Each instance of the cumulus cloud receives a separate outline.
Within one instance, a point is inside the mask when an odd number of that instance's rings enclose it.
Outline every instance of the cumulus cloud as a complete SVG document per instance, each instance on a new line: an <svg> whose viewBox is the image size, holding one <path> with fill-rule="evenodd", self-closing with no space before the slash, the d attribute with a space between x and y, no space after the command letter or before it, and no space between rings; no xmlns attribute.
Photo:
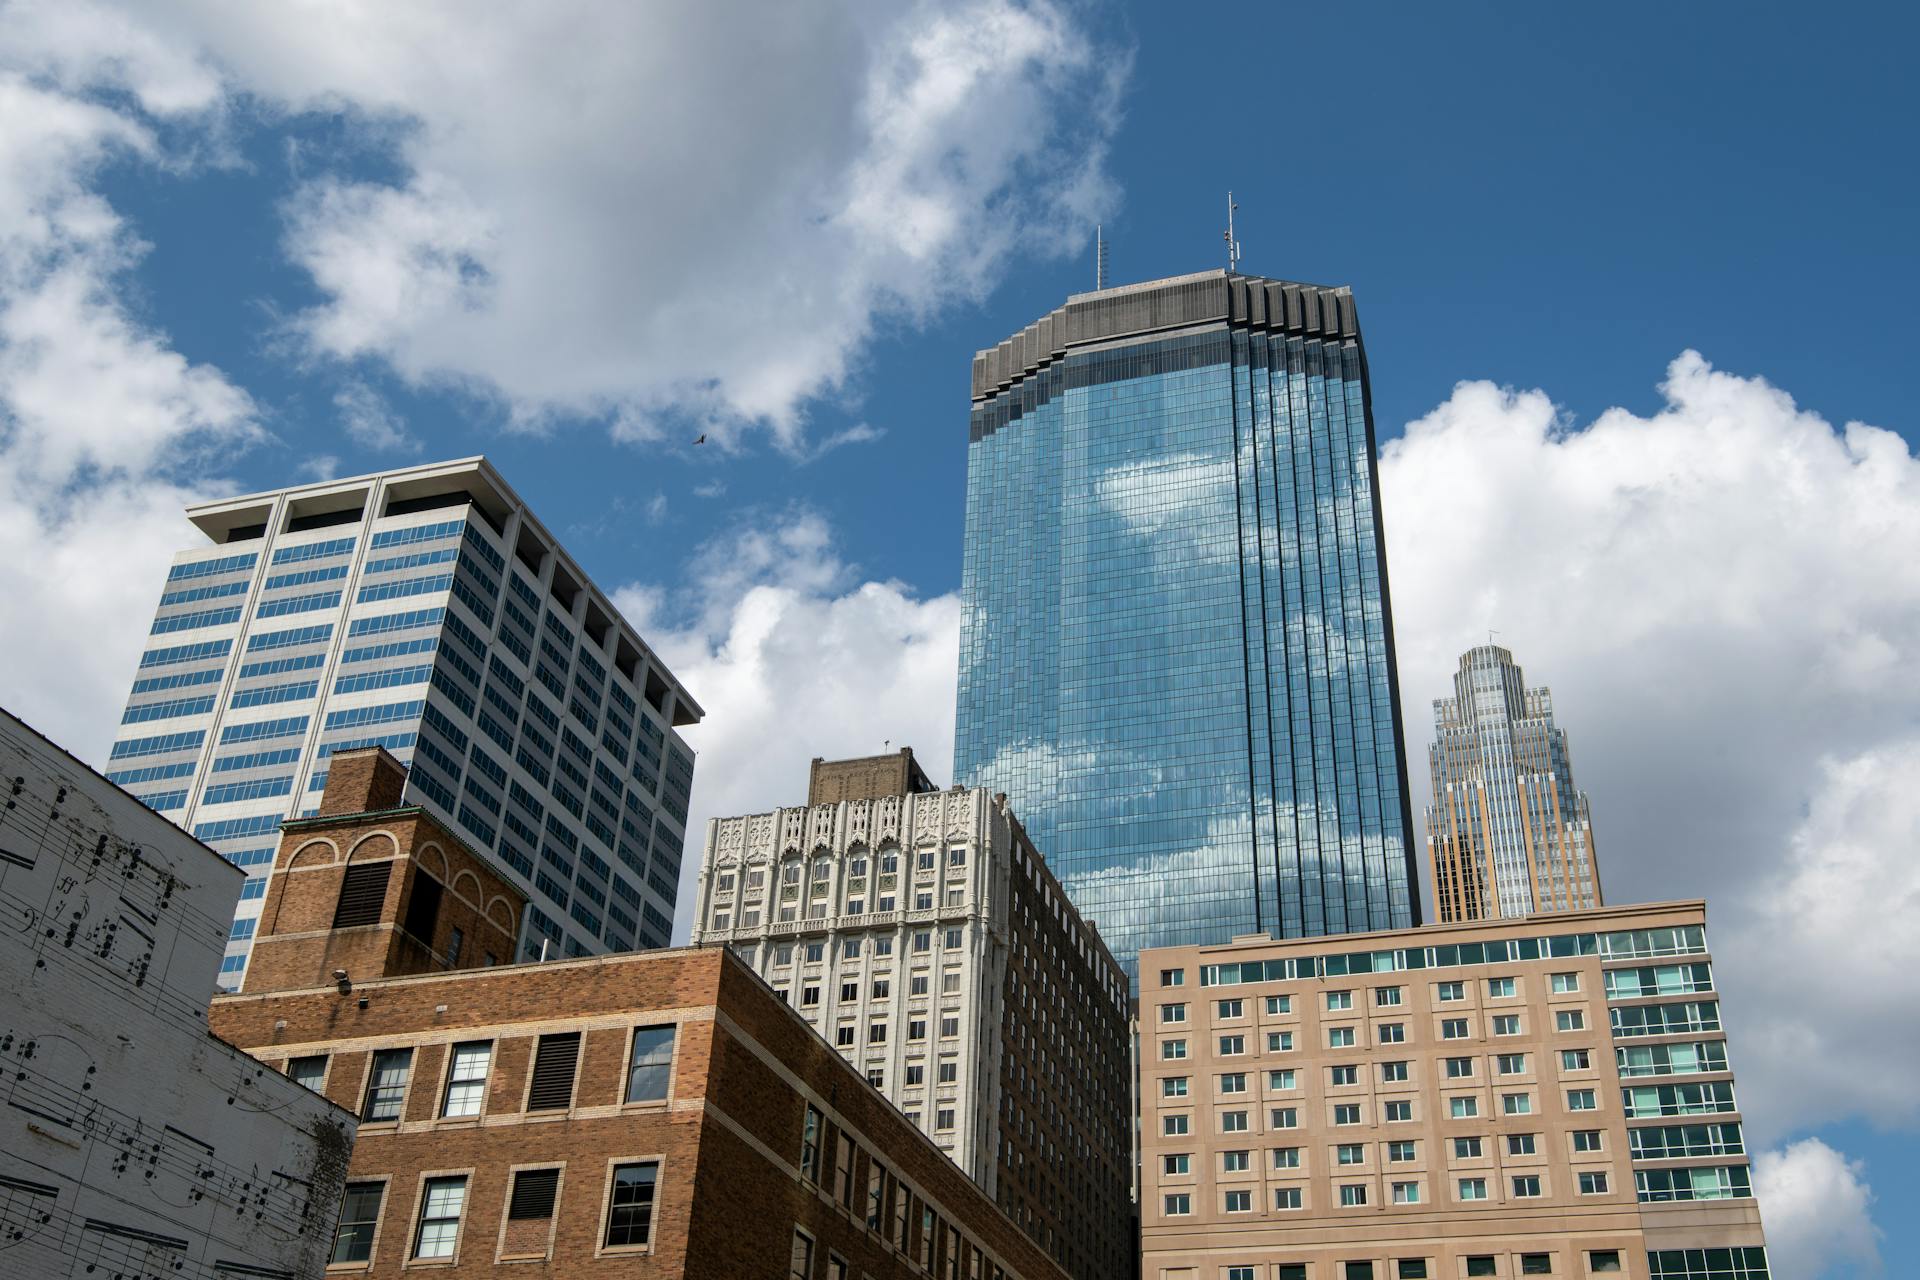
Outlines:
<svg viewBox="0 0 1920 1280"><path fill-rule="evenodd" d="M376 390L363 381L353 380L344 385L333 397L333 404L339 414L341 425L350 439L362 448L375 452L416 452L419 446L407 430L405 422Z"/></svg>
<svg viewBox="0 0 1920 1280"><path fill-rule="evenodd" d="M285 253L315 284L319 302L287 319L296 354L350 371L334 402L347 443L372 453L416 448L404 421L358 372L372 365L503 408L518 423L597 414L623 439L654 438L667 420L697 419L720 443L761 426L798 459L816 455L802 434L806 404L843 386L876 323L916 320L992 287L1015 250L1063 251L1113 199L1103 163L1127 61L1096 45L1055 0L757 7L685 2L639 8L544 0L496 7L481 24L459 3L266 10L201 0L160 7L102 0L15 0L0 7L0 534L3 538L0 698L89 756L104 752L168 553L193 541L179 508L230 489L233 459L264 432L257 404L219 370L188 358L122 300L146 245L95 182L104 165L127 162L188 180L201 165L237 163L239 133L305 116L343 126L326 146L286 142ZM315 442L288 478L332 474L339 455ZM865 424L827 439L819 451L878 438ZM798 596L833 613L834 599Z"/></svg>
<svg viewBox="0 0 1920 1280"><path fill-rule="evenodd" d="M191 534L179 510L225 449L242 446L259 434L253 401L217 371L185 359L121 305L118 287L146 246L88 183L101 166L115 159L162 161L167 153L153 129L21 75L0 59L0 548L0 653L6 653L0 700L58 740L94 758L105 753L143 636L138 610L151 607L171 552ZM136 54L113 70L118 88L144 98L154 112L205 105L189 71ZM86 57L79 49L54 61L53 73L78 75Z"/></svg>
<svg viewBox="0 0 1920 1280"><path fill-rule="evenodd" d="M901 583L865 580L840 556L825 521L811 512L795 509L708 545L685 576L695 595L678 599L658 584L636 584L617 591L614 599L700 702L708 718L683 733L699 754L688 829L690 847L703 848L706 820L804 802L808 762L813 758L864 755L909 744L935 781L950 782L959 607L955 594L921 598ZM676 936L686 936L695 878L684 875Z"/></svg>
<svg viewBox="0 0 1920 1280"><path fill-rule="evenodd" d="M1816 1138L1810 1138L1755 1156L1753 1173L1757 1198L1762 1206L1771 1262L1776 1275L1806 1280L1877 1273L1882 1269L1878 1246L1881 1233L1873 1223L1870 1212L1875 1199L1859 1162L1851 1161Z"/></svg>
<svg viewBox="0 0 1920 1280"><path fill-rule="evenodd" d="M412 382L461 388L504 405L514 422L541 426L557 416L600 416L624 439L657 438L667 418L697 419L723 441L750 424L770 426L779 444L802 456L805 402L843 386L878 316L915 321L958 299L981 298L1017 252L1067 251L1114 199L1104 162L1128 65L1124 54L1099 46L1056 0L970 0L949 4L848 0L807 6L680 2L639 6L544 0L490 6L486 23L458 2L267 9L200 0L161 7L75 2L34 8L21 45L81 81L111 64L180 100L347 119L382 156L379 177L303 151L299 186L285 200L286 250L322 295L292 326L314 355L383 361Z"/></svg>
<svg viewBox="0 0 1920 1280"><path fill-rule="evenodd" d="M1920 834L1914 728L1920 709L1920 466L1897 434L1854 422L1838 428L1761 379L1718 371L1689 351L1668 368L1661 409L1646 417L1613 408L1586 425L1567 421L1544 393L1467 383L1383 450L1381 476L1402 684L1418 809L1429 787L1418 747L1432 736L1429 699L1444 692L1458 655L1494 626L1536 683L1550 684L1580 784L1592 795L1598 855L1611 902L1706 896L1749 1126L1762 1138L1866 1109L1911 1123L1915 1105L1895 1087L1920 1048L1911 1013L1914 948L1883 926L1889 912L1917 897L1911 853ZM1850 1045L1851 1071L1807 1085L1832 1044ZM1820 980L1845 957L1847 983ZM1850 940L1865 937L1885 954L1865 956Z"/></svg>

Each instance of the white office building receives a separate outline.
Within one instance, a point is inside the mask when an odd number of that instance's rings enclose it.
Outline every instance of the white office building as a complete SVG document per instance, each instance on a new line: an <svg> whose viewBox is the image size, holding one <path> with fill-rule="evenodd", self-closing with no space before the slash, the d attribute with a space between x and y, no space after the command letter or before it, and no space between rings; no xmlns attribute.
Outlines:
<svg viewBox="0 0 1920 1280"><path fill-rule="evenodd" d="M1089 1276L1124 1273L1129 1205L1128 980L1092 925L1080 917L1005 803L982 787L850 798L709 822L692 942L731 947L1073 1274ZM815 799L821 798L820 763L815 762Z"/></svg>
<svg viewBox="0 0 1920 1280"><path fill-rule="evenodd" d="M109 777L249 872L220 974L223 987L238 987L266 888L281 818L314 812L334 750L380 744L412 766L406 794L493 860L531 896L521 938L524 959L663 946L670 941L694 757L676 730L699 720L702 711L487 461L471 458L200 504L186 514L208 541L175 557L108 764Z"/></svg>

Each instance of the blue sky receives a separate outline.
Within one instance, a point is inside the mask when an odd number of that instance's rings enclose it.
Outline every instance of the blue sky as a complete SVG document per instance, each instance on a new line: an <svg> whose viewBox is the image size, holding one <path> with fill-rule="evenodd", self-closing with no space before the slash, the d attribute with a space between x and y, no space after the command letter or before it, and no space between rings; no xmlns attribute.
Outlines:
<svg viewBox="0 0 1920 1280"><path fill-rule="evenodd" d="M1912 458L1916 175L1909 11L1771 6L1126 7L975 0L943 9L860 3L762 14L746 35L708 8L509 7L485 30L428 4L405 26L375 7L308 28L215 6L0 5L0 537L12 542L0 697L85 754L104 749L185 499L484 451L650 633L705 705L695 817L790 801L807 757L912 740L938 774L948 763L969 356L1091 285L1091 224L1105 222L1116 283L1220 265L1224 191L1234 189L1248 272L1355 287L1370 355L1415 793L1422 794L1428 703L1475 632L1495 626L1562 710L1614 898L1712 897L1744 1090L1766 1145L1822 1138L1779 1158L1767 1220L1786 1254L1837 1275L1873 1273L1867 1190L1886 1258L1904 1256L1916 1233L1888 1208L1912 1194L1913 1075L1916 942L1862 963L1879 995L1834 1007L1816 981L1771 974L1783 953L1803 975L1845 964L1881 901L1920 899L1909 852L1920 833L1920 468Z"/></svg>

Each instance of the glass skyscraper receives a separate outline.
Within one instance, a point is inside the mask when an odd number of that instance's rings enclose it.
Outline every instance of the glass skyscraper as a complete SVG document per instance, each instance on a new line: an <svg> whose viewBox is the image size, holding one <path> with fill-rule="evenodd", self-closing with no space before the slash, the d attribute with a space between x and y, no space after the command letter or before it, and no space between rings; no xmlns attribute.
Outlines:
<svg viewBox="0 0 1920 1280"><path fill-rule="evenodd" d="M530 895L521 944L525 960L669 944L694 760L677 729L699 721L701 709L485 460L474 458L206 503L186 513L209 541L179 555L169 573L108 764L108 777L248 871L221 971L222 986L239 986L262 907L282 819L316 812L333 751L379 744L411 767L404 802L423 806Z"/></svg>
<svg viewBox="0 0 1920 1280"><path fill-rule="evenodd" d="M1142 947L1218 942L1259 930L1286 937L1415 926L1420 920L1365 361L1351 292L1214 271L1084 294L973 360L956 753L959 781L1003 791L1078 906L1129 968Z"/></svg>
<svg viewBox="0 0 1920 1280"><path fill-rule="evenodd" d="M1425 817L1438 916L1443 922L1522 916L1537 912L1599 907L1603 905L1587 796L1574 785L1565 731L1557 726L1548 688L1526 688L1522 672L1507 649L1491 644L1472 648L1459 659L1452 698L1434 700L1435 739L1429 751L1433 796Z"/></svg>

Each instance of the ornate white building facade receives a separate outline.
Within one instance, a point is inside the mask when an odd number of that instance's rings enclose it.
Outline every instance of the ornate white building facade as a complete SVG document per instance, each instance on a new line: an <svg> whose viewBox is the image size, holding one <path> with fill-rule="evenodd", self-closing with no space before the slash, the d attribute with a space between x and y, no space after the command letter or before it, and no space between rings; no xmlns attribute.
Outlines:
<svg viewBox="0 0 1920 1280"><path fill-rule="evenodd" d="M730 946L1071 1272L1094 1276L1116 1263L1110 1240L1125 1244L1129 1193L1128 980L1092 925L1082 920L1000 796L981 788L852 800L709 821L692 942Z"/></svg>

